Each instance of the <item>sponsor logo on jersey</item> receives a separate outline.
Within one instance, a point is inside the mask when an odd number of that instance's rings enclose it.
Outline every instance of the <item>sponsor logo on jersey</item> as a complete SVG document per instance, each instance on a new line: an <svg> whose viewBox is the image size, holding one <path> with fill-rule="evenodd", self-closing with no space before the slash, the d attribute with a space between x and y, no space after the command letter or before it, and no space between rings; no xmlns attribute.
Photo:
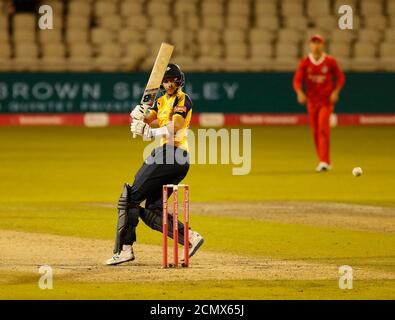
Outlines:
<svg viewBox="0 0 395 320"><path fill-rule="evenodd" d="M176 106L174 109L174 113L179 113L177 112L184 113L186 112L186 107L184 106Z"/></svg>

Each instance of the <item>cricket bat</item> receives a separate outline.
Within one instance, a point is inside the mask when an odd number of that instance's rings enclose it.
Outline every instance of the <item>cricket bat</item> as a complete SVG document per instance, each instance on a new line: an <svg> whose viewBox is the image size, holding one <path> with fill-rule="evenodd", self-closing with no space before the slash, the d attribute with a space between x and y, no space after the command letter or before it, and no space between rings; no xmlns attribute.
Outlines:
<svg viewBox="0 0 395 320"><path fill-rule="evenodd" d="M153 106L158 92L168 65L170 61L171 56L174 49L174 46L167 43L161 43L161 45L153 67L148 81L143 94L140 104L144 105ZM136 134L133 134L134 139Z"/></svg>

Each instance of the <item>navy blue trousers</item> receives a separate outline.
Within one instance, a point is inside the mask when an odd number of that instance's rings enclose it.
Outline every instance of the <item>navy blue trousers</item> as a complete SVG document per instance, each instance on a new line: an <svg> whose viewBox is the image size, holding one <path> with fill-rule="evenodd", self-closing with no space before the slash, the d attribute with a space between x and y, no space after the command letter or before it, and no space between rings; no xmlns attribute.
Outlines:
<svg viewBox="0 0 395 320"><path fill-rule="evenodd" d="M166 144L153 150L150 156L145 160L143 165L136 174L131 190L129 203L131 214L140 218L146 225L155 230L162 232L162 222L163 218L162 213L163 206L162 199L162 190L164 184L179 184L187 174L189 169L189 155L185 150ZM132 245L136 240L136 225L129 225L125 234L123 244ZM179 243L183 245L184 241L184 227L182 223L178 222ZM168 236L172 238L173 234L172 222L168 225ZM169 213L169 222L173 216ZM140 206L145 200L145 207ZM173 192L169 189L168 196Z"/></svg>

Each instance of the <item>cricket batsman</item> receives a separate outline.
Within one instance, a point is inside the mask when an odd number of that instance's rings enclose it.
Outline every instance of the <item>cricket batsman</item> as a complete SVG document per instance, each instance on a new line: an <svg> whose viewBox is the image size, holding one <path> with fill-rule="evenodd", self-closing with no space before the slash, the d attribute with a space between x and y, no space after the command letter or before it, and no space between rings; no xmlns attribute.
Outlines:
<svg viewBox="0 0 395 320"><path fill-rule="evenodd" d="M327 55L324 51L324 39L322 35L317 34L310 37L310 53L306 56L302 58L296 71L293 80L293 87L297 95L297 102L303 105L306 104L315 144L316 151L320 162L316 168L317 172L327 171L331 169L330 150L330 116L339 98L339 94L345 83L345 78L344 74L339 67L334 57Z"/></svg>
<svg viewBox="0 0 395 320"><path fill-rule="evenodd" d="M185 77L179 66L175 64L168 64L162 83L163 95L156 99L154 106L137 105L131 113L132 120L131 127L131 132L142 137L146 140L161 136L161 145L152 151L151 155L147 158L135 176L133 185L125 184L118 203L118 220L117 224L115 246L113 251L114 255L106 261L106 265L115 265L134 260L133 244L136 240L136 228L140 218L152 229L162 232L162 186L166 184L179 184L187 174L189 167L189 161L187 133L192 113L192 102L189 96L181 90L185 83ZM204 241L203 237L197 232L189 230L189 257L194 255ZM184 245L184 225L178 220L178 237L180 245ZM168 230L168 236L173 238L173 226L169 223ZM152 128L151 125L154 120L158 120L159 128ZM173 216L169 213L169 222ZM145 200L145 207L140 205ZM169 190L169 197L173 190Z"/></svg>

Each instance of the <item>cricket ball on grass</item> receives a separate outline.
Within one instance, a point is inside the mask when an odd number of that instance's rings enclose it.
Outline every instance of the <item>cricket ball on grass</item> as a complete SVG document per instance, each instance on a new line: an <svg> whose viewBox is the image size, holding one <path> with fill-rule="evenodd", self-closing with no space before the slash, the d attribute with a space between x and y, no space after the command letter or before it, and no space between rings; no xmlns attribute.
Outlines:
<svg viewBox="0 0 395 320"><path fill-rule="evenodd" d="M356 177L357 177L361 176L363 172L361 167L356 167L352 170L352 174Z"/></svg>

